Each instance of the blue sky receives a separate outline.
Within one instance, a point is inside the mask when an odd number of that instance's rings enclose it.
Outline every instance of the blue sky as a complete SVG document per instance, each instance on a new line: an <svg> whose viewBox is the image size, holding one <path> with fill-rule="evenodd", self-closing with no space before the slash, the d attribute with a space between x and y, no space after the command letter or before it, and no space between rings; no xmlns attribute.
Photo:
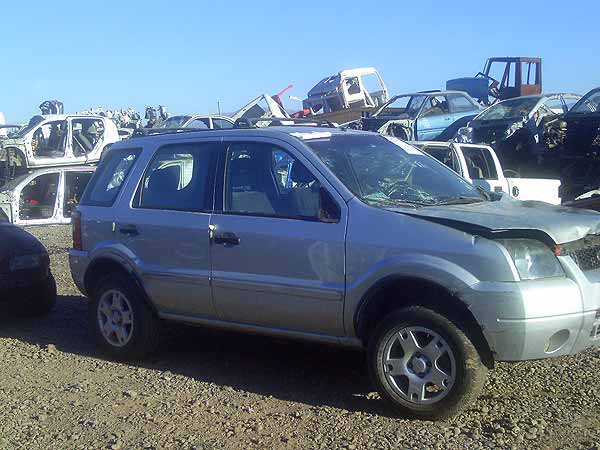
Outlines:
<svg viewBox="0 0 600 450"><path fill-rule="evenodd" d="M315 1L287 2L271 1L187 2L119 1L90 2L57 0L52 2L7 2L1 7L0 46L0 108L10 122L23 121L38 112L37 106L45 99L62 99L68 112L93 107L117 108L132 106L143 112L144 105L164 104L171 113L215 112L218 99L224 111L234 111L262 92L273 94L291 83L296 87L287 93L302 98L319 79L345 68L372 66L378 68L392 93L444 87L446 79L476 74L488 56L542 56L544 91L566 91L582 93L600 84L600 60L596 56L600 33L597 23L600 12L600 1L591 0L557 4L538 0L493 2L471 1L353 1L335 2ZM299 104L286 100L292 109Z"/></svg>

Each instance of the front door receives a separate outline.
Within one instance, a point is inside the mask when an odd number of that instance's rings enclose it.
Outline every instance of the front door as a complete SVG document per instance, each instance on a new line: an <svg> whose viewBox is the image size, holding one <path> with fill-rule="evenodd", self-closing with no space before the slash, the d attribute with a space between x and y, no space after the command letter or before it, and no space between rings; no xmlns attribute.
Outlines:
<svg viewBox="0 0 600 450"><path fill-rule="evenodd" d="M281 146L268 142L248 142L232 141L229 145L219 170L223 177L220 204L216 209L211 222L212 284L215 304L223 320L285 330L339 336L343 334L342 318L345 280L344 265L344 247L346 211L345 204L336 192L311 168L309 163L291 147Z"/></svg>
<svg viewBox="0 0 600 450"><path fill-rule="evenodd" d="M455 144L452 145L458 149L458 154L462 156L464 160L463 165L466 170L465 177L470 179L473 184L483 188L491 192L504 192L508 193L509 189L506 179L500 170L500 164L495 154L492 152L490 147L482 145L460 144Z"/></svg>
<svg viewBox="0 0 600 450"><path fill-rule="evenodd" d="M216 156L220 144L191 142L166 145L157 150L143 176L131 205L117 211L115 230L121 242L131 253L150 299L161 313L216 318L212 301L209 279L210 272L209 229Z"/></svg>
<svg viewBox="0 0 600 450"><path fill-rule="evenodd" d="M445 96L439 95L437 96L432 96L427 99L417 120L417 140L433 140L452 123L454 115L450 111L448 102Z"/></svg>

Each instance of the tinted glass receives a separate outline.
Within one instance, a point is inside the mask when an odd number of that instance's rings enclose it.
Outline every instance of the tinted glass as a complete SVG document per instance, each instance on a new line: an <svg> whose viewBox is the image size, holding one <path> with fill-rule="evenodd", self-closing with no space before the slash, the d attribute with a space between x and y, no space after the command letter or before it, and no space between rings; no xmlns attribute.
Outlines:
<svg viewBox="0 0 600 450"><path fill-rule="evenodd" d="M230 212L289 218L316 219L320 218L321 208L320 183L304 165L283 149L266 143L237 143L231 145L227 156L225 200L225 210Z"/></svg>
<svg viewBox="0 0 600 450"><path fill-rule="evenodd" d="M186 143L163 147L157 151L144 176L140 187L138 207L148 209L174 210L185 211L207 211L212 210L212 195L209 188L214 177L214 160L217 148L221 148L220 144L206 143L208 144Z"/></svg>
<svg viewBox="0 0 600 450"><path fill-rule="evenodd" d="M104 155L84 194L81 204L92 206L112 206L120 190L123 183L130 171L134 163L141 151L140 149L110 149Z"/></svg>

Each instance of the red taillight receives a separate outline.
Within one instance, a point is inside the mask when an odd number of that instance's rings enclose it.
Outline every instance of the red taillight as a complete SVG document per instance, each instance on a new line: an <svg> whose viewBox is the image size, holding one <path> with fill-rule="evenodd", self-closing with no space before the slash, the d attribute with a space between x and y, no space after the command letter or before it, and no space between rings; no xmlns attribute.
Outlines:
<svg viewBox="0 0 600 450"><path fill-rule="evenodd" d="M71 222L72 220L72 226L73 250L83 250L82 240L81 221L81 213L76 211L72 213Z"/></svg>

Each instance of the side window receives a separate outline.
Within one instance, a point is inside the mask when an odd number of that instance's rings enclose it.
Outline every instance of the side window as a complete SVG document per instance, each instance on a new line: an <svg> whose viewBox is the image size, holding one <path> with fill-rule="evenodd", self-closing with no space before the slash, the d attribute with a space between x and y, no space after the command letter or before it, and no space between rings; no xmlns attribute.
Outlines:
<svg viewBox="0 0 600 450"><path fill-rule="evenodd" d="M447 96L450 108L452 112L456 112L471 111L477 108L475 107L468 98L463 95L457 94L451 94Z"/></svg>
<svg viewBox="0 0 600 450"><path fill-rule="evenodd" d="M184 211L212 211L212 191L209 187L214 179L214 157L217 149L221 148L220 144L212 144L187 143L164 146L158 150L146 171L139 189L139 201L135 202L139 208Z"/></svg>
<svg viewBox="0 0 600 450"><path fill-rule="evenodd" d="M53 217L54 213L60 174L57 172L40 175L33 179L22 189L19 200L19 218L22 220L31 220L48 219Z"/></svg>
<svg viewBox="0 0 600 450"><path fill-rule="evenodd" d="M228 129L233 128L233 124L230 122L224 119L217 118L213 118L212 120L214 129Z"/></svg>
<svg viewBox="0 0 600 450"><path fill-rule="evenodd" d="M225 186L225 212L265 216L311 220L332 221L339 220L339 207L311 172L299 161L283 149L266 143L235 143L230 146L227 155Z"/></svg>
<svg viewBox="0 0 600 450"><path fill-rule="evenodd" d="M98 119L89 119L75 119L71 120L72 132L72 149L75 157L83 156L94 150L102 138L105 130L102 120Z"/></svg>
<svg viewBox="0 0 600 450"><path fill-rule="evenodd" d="M538 78L538 63L532 62L523 62L521 65L521 83L524 85L535 85L539 83Z"/></svg>
<svg viewBox="0 0 600 450"><path fill-rule="evenodd" d="M490 180L497 180L498 176L493 158L489 150L485 148L469 147L463 147L463 153L466 163L469 177L474 180L481 180L485 179Z"/></svg>
<svg viewBox="0 0 600 450"><path fill-rule="evenodd" d="M427 100L424 108L422 114L423 117L428 117L446 114L450 113L449 112L449 106L445 96L432 96Z"/></svg>
<svg viewBox="0 0 600 450"><path fill-rule="evenodd" d="M80 202L84 191L93 174L91 171L77 172L67 171L69 172L65 172L65 183L63 203L63 217L71 217L72 213Z"/></svg>
<svg viewBox="0 0 600 450"><path fill-rule="evenodd" d="M431 146L426 146L422 149L430 155L456 172L461 174L460 165L457 160L453 150L449 147Z"/></svg>
<svg viewBox="0 0 600 450"><path fill-rule="evenodd" d="M65 153L67 138L67 121L52 121L46 123L38 128L33 134L32 143L32 150L36 157L41 158L56 158L63 157Z"/></svg>
<svg viewBox="0 0 600 450"><path fill-rule="evenodd" d="M209 119L207 118L197 118L199 119L195 119L185 128L202 129L209 129L210 127Z"/></svg>
<svg viewBox="0 0 600 450"><path fill-rule="evenodd" d="M123 183L130 171L135 161L141 152L141 149L110 149L105 153L84 194L81 204L92 206L102 206L107 207L112 206L120 190Z"/></svg>
<svg viewBox="0 0 600 450"><path fill-rule="evenodd" d="M557 99L553 99L549 100L544 104L545 108L548 112L548 114L542 114L544 117L544 115L553 114L561 114L565 111L563 111L563 106L562 102L560 98L555 98ZM541 112L542 108L540 108Z"/></svg>

